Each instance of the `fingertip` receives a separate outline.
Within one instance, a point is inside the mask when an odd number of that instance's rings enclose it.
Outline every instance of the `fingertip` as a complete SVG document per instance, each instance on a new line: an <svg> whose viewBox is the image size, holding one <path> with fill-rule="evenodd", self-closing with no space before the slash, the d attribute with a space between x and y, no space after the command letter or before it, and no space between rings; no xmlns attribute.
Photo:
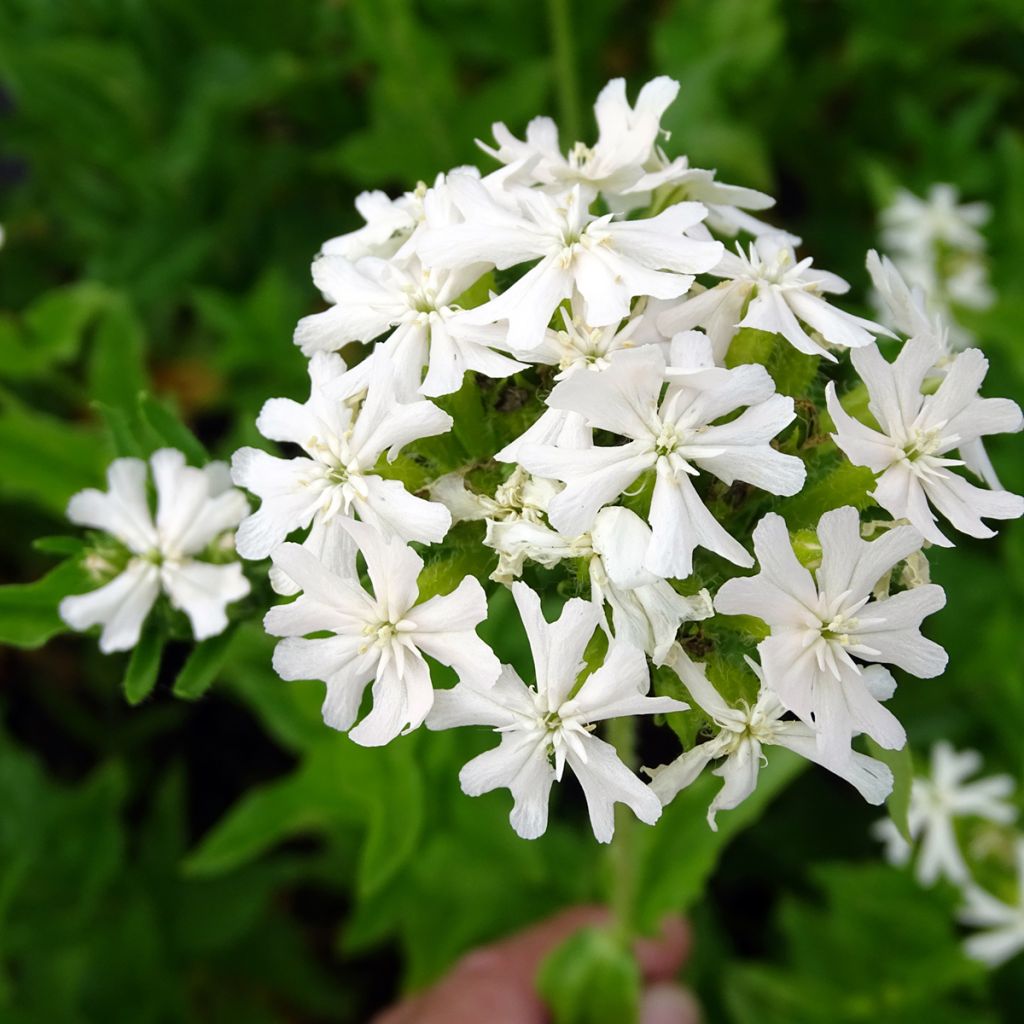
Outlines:
<svg viewBox="0 0 1024 1024"><path fill-rule="evenodd" d="M698 1005L692 993L675 984L667 983L660 983L649 988L644 995L641 1006L640 1017L640 1024L700 1024L700 1013Z"/></svg>
<svg viewBox="0 0 1024 1024"><path fill-rule="evenodd" d="M646 978L653 981L670 980L676 975L689 956L692 945L692 934L688 924L680 915L672 915L663 920L659 933L656 937L638 939L635 944L635 950L638 962Z"/></svg>

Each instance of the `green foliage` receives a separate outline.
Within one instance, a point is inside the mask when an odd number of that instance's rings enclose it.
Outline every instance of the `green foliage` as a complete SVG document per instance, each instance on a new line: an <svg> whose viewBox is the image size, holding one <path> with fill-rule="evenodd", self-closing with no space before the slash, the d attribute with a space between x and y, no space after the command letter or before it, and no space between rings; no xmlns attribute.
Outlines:
<svg viewBox="0 0 1024 1024"><path fill-rule="evenodd" d="M814 874L825 901L824 907L791 898L782 903L778 917L788 956L783 970L748 963L733 969L722 985L729 1009L737 1024L840 1024L870 1021L874 1024L921 1024L964 1021L994 1022L997 1018L984 1009L983 969L963 956L951 919L952 901L923 891L908 874L874 865L819 867Z"/></svg>
<svg viewBox="0 0 1024 1024"><path fill-rule="evenodd" d="M635 1024L638 1018L641 979L636 961L631 949L609 929L590 928L577 933L550 954L541 967L536 984L552 1014L553 1024Z"/></svg>
<svg viewBox="0 0 1024 1024"><path fill-rule="evenodd" d="M869 754L888 765L892 772L894 781L892 791L886 801L886 806L893 822L907 843L911 841L908 816L913 775L913 763L909 743L898 751L886 750L869 737L866 740Z"/></svg>
<svg viewBox="0 0 1024 1024"><path fill-rule="evenodd" d="M648 931L654 929L668 912L686 910L700 896L724 846L738 831L754 822L780 790L806 766L806 762L784 749L772 748L768 755L768 765L761 770L756 791L737 809L720 813L717 832L710 829L706 819L707 809L722 781L705 772L667 806L655 830L644 832L638 861L636 890L639 895L636 916L640 929Z"/></svg>
<svg viewBox="0 0 1024 1024"><path fill-rule="evenodd" d="M283 684L270 669L271 644L252 623L200 645L159 644L159 629L178 639L184 626L162 606L135 657L100 657L93 637L68 638L55 610L64 596L94 588L79 542L59 537L70 495L101 482L109 459L177 446L197 465L257 440L253 418L267 396L303 397L306 361L288 341L298 317L322 308L306 269L322 240L359 224L351 202L361 188L405 189L461 161L494 166L472 143L500 119L519 135L535 113L558 113L546 16L511 0L441 0L283 4L163 0L153 3L0 0L0 177L6 245L0 252L0 501L3 512L0 642L4 642L0 758L0 1019L17 1024L367 1021L394 993L365 979L391 976L397 954L407 988L436 979L461 953L569 904L607 899L608 863L586 834L581 800L571 781L558 789L548 836L528 844L511 834L506 792L470 800L459 791L458 768L495 741L488 731L407 736L383 751L363 751L321 723L321 684ZM569 1L572 37L585 100L611 76L626 75L631 93L652 73L681 79L665 150L781 198L765 216L801 234L817 265L844 275L862 297L875 208L896 190L950 179L997 211L989 231L997 306L969 318L992 362L991 393L1024 394L1024 261L1024 152L1019 15L1011 0L838 4L772 0ZM920 891L902 874L848 863L866 850L870 811L845 789L813 789L809 812L774 798L798 770L785 752L771 749L756 796L708 830L704 814L720 779L705 776L668 808L660 826L635 830L637 922L687 907L699 922L696 954L710 959L709 1018L733 1024L1012 1020L1021 999L1020 963L1009 964L990 993L959 954L946 893ZM944 678L901 686L892 703L919 750L940 735L983 750L991 770L1024 771L1024 662L1020 649L1024 533L1006 528L998 539L928 552L950 602L928 627L952 655ZM845 460L801 404L781 446L808 462L808 488L797 497L736 506L737 489L714 490L708 500L742 532L769 507L784 515L806 560L815 558L809 532L824 506L871 507L872 475ZM513 382L482 390L473 379L447 402L460 419L459 435L417 444L386 471L416 488L515 437L540 407ZM588 933L558 954L545 986L563 1019L630 1019L634 969L606 933ZM749 696L753 680L740 661L764 635L759 620L735 618L688 626L683 640L728 696ZM866 398L840 369L755 332L741 332L730 359L764 363L787 395L836 379L845 402L862 414ZM476 524L465 524L419 579L422 596L448 592L467 571L482 577ZM505 591L493 593L489 643L526 672L523 644ZM769 883L780 913L746 907L737 864ZM1024 491L1024 465L1005 438L990 447L1007 488ZM683 747L694 743L705 717L697 711L667 717ZM699 581L713 590L737 568L701 555ZM772 846L729 842L761 815ZM907 754L890 759L899 784L889 812L900 821ZM848 861L814 873L823 903L807 899L809 860ZM469 476L493 488L505 472L484 461ZM684 695L671 673L657 675L656 691ZM121 677L139 706L124 708ZM486 281L461 304L482 301Z"/></svg>
<svg viewBox="0 0 1024 1024"><path fill-rule="evenodd" d="M136 705L149 696L156 684L165 641L165 636L162 625L156 616L151 615L143 629L138 644L132 649L123 681L123 686L125 697L129 704Z"/></svg>
<svg viewBox="0 0 1024 1024"><path fill-rule="evenodd" d="M79 558L72 556L33 583L0 585L0 643L23 648L38 648L66 628L57 611L59 603L64 597L91 589L95 582L81 565Z"/></svg>

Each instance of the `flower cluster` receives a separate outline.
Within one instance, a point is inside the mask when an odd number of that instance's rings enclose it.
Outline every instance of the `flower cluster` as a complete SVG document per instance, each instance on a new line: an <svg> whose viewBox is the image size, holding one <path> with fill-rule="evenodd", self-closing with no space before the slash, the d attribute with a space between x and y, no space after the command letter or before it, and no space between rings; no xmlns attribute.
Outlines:
<svg viewBox="0 0 1024 1024"><path fill-rule="evenodd" d="M617 802L648 823L709 765L724 782L708 814L735 807L754 790L767 746L783 746L848 781L871 803L882 804L894 783L887 765L853 748L861 735L890 750L905 744L904 728L884 704L897 687L891 667L927 679L944 671L945 652L921 634L922 621L945 603L943 590L927 581L926 543L951 543L935 516L969 536L990 536L989 520L1020 516L1022 499L999 490L981 443L985 435L1021 429L1020 410L1010 402L977 397L987 364L977 349L951 357L944 327L888 261L868 261L893 330L833 304L849 284L796 253L800 240L758 218L774 201L662 152L660 121L679 84L659 77L630 104L622 80L609 83L596 102L597 141L563 150L551 119L532 120L523 139L494 125L496 172L458 167L396 199L370 192L356 202L365 226L325 242L311 269L328 308L300 320L293 340L309 361L309 399L271 398L256 419L259 432L282 451L243 448L233 456L232 478L260 502L237 526L237 551L245 560L271 559L270 583L284 601L265 618L281 677L325 682L324 720L359 744L379 746L416 727L490 726L500 742L462 769L461 786L470 796L505 787L513 794L512 826L527 839L546 830L550 789L569 766L582 787L596 838L611 839ZM650 715L685 739L680 757L641 776L627 754L596 735L601 722ZM486 643L490 595L510 587L532 658L504 665ZM435 690L433 661L454 671L455 687ZM825 410L819 375L830 379ZM983 474L972 484L959 467ZM889 362L878 343L899 351Z"/></svg>
<svg viewBox="0 0 1024 1024"><path fill-rule="evenodd" d="M983 311L991 307L994 301L985 255L986 243L980 229L990 220L991 209L983 202L960 203L958 188L948 183L933 184L923 199L904 189L898 190L881 214L882 244L908 282L926 297L929 310L941 316L949 326L949 338L957 350L975 343L974 334L958 321L955 314L958 309Z"/></svg>
<svg viewBox="0 0 1024 1024"><path fill-rule="evenodd" d="M912 867L917 881L926 888L944 880L960 889L963 901L958 917L962 923L976 930L964 940L967 954L993 967L1024 951L1024 835L1013 827L1019 813L1011 800L1016 784L1008 774L975 778L982 765L981 755L975 750L956 751L948 742L939 741L931 749L929 773L913 778L907 818L909 842L890 818L878 821L873 828L874 836L885 843L886 858L895 865ZM990 860L1014 867L1014 882L1000 887L1016 893L1016 898L1006 903L980 884L968 865L968 859L980 864Z"/></svg>

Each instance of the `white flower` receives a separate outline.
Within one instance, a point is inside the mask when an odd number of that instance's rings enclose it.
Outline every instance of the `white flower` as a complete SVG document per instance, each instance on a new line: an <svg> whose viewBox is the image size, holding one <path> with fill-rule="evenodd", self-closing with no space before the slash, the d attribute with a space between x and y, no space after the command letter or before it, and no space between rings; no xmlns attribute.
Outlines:
<svg viewBox="0 0 1024 1024"><path fill-rule="evenodd" d="M918 286L909 284L888 257L879 257L875 251L869 251L867 259L867 266L877 293L888 315L887 322L909 337L931 339L940 352L932 372L934 376L942 376L949 368L955 347L950 336L950 329L941 315L928 309L925 292ZM966 467L981 478L994 490L1003 489L982 441L981 437L965 441L958 450Z"/></svg>
<svg viewBox="0 0 1024 1024"><path fill-rule="evenodd" d="M643 650L659 665L676 637L681 623L709 618L713 612L709 594L705 589L692 596L679 594L667 581L642 567L643 556L651 542L651 530L632 510L612 506L598 511L592 532L566 538L541 520L520 518L488 522L485 543L499 553L498 565L490 577L506 584L519 576L527 559L549 568L565 560L586 560L593 601L598 608L607 603L611 618L611 629L603 616L601 623L610 636Z"/></svg>
<svg viewBox="0 0 1024 1024"><path fill-rule="evenodd" d="M238 552L245 558L265 558L295 530L312 527L304 544L316 553L339 537L332 528L335 518L357 516L384 533L422 542L441 541L452 521L445 506L411 495L399 481L384 479L374 472L381 453L389 449L389 461L406 443L448 431L452 419L429 401L401 402L395 399L391 363L378 355L348 374L339 356L316 352L310 362L311 394L305 405L283 398L268 400L257 419L257 428L270 440L298 444L307 455L285 460L253 448L241 448L232 459L233 480L262 499L261 508L242 523L236 537ZM355 380L368 380L366 396L361 402L349 396Z"/></svg>
<svg viewBox="0 0 1024 1024"><path fill-rule="evenodd" d="M477 142L483 150L504 164L519 163L523 169L518 177L558 191L577 185L585 186L592 197L601 191L615 196L636 184L644 175L644 165L652 156L659 133L661 116L678 94L679 83L663 75L645 84L640 91L635 108L629 105L624 78L608 81L599 95L594 108L599 134L593 148L577 142L566 156L560 150L557 124L548 117L536 117L528 124L525 141L516 138L502 122L491 126L498 148Z"/></svg>
<svg viewBox="0 0 1024 1024"><path fill-rule="evenodd" d="M983 930L965 939L964 948L968 955L994 969L1024 950L1024 837L1018 837L1015 849L1018 898L1015 904L1005 903L976 885L969 885L964 891L965 903L957 918L967 926Z"/></svg>
<svg viewBox="0 0 1024 1024"><path fill-rule="evenodd" d="M274 551L274 562L303 592L294 602L270 609L263 624L270 635L287 637L274 650L273 667L284 680L321 679L328 685L322 716L330 727L347 731L355 721L366 685L373 679L373 708L349 734L354 741L370 747L388 743L400 733L420 726L435 700L425 654L455 669L460 679L486 691L497 678L501 667L488 646L473 631L487 615L486 597L477 579L467 576L453 592L418 604L418 577L424 562L411 548L395 537L386 538L369 525L347 521L342 526L353 538L364 558L373 594L360 585L353 558L328 566L297 544L283 544ZM328 638L303 639L307 634L330 631Z"/></svg>
<svg viewBox="0 0 1024 1024"><path fill-rule="evenodd" d="M635 315L621 324L617 322L603 327L589 327L578 314L572 314L563 307L561 313L565 330L546 330L542 344L524 356L532 362L557 366L556 380L563 380L581 371L601 373L611 365L610 357L615 352L636 347L634 336L644 325L644 315ZM591 433L582 414L548 407L524 433L495 454L495 460L515 463L524 444L545 444L573 448L591 447ZM582 300L576 295L571 308L579 308Z"/></svg>
<svg viewBox="0 0 1024 1024"><path fill-rule="evenodd" d="M394 200L381 191L369 191L361 193L355 198L355 207L366 223L363 227L328 240L321 248L322 255L341 256L353 261L366 256L391 258L410 235L422 218L422 196L427 187L421 183L415 192L408 192Z"/></svg>
<svg viewBox="0 0 1024 1024"><path fill-rule="evenodd" d="M951 470L963 462L945 457L949 452L989 434L1020 431L1024 422L1020 408L1010 399L982 399L977 394L988 368L988 361L978 349L969 349L954 357L934 394L924 395L921 387L943 353L933 338L919 334L905 343L894 363L889 365L875 346L853 353L853 365L869 390L869 409L882 429L876 430L850 417L842 407L831 382L826 391L828 409L838 431L832 437L854 464L868 467L878 475L873 498L893 516L909 520L928 541L945 547L952 544L938 528L933 508L961 532L981 539L995 534L981 519L1013 519L1024 513L1024 498L1007 492L982 490Z"/></svg>
<svg viewBox="0 0 1024 1024"><path fill-rule="evenodd" d="M1007 826L1016 818L1017 811L1009 802L1015 784L1009 775L990 776L969 782L968 778L978 772L982 764L980 753L972 750L956 751L947 741L939 741L932 747L930 774L925 777L915 777L912 784L908 816L909 833L918 850L914 875L923 886L931 886L942 877L958 885L968 883L970 876L955 833L955 822L959 819L971 817ZM887 819L875 825L875 835L887 843L886 857L893 863L904 864L910 859L912 849L900 835L891 821Z"/></svg>
<svg viewBox="0 0 1024 1024"><path fill-rule="evenodd" d="M483 267L473 266L457 271L427 270L413 257L405 266L369 256L354 263L341 256L320 256L313 265L313 279L332 305L327 311L301 319L294 338L306 356L316 351L334 351L353 341L370 341L392 330L380 344L396 369L396 386L400 397L411 398L417 393L434 397L459 390L466 369L501 378L527 367L493 349L504 346L505 330L496 326L470 326L455 302L480 275ZM421 381L423 367L428 371Z"/></svg>
<svg viewBox="0 0 1024 1024"><path fill-rule="evenodd" d="M161 592L189 618L194 637L199 641L221 633L227 625L226 605L245 597L251 588L237 561L217 565L199 558L206 549L240 522L249 509L243 494L231 487L226 465L212 462L201 469L187 466L182 452L162 448L150 458L157 499L155 520L147 497L147 465L138 458L117 458L107 469L108 491L88 489L73 495L66 514L74 524L104 531L122 543L131 554L121 574L94 592L65 598L59 606L60 616L76 631L103 625L99 645L104 654L135 647L144 621Z"/></svg>
<svg viewBox="0 0 1024 1024"><path fill-rule="evenodd" d="M451 513L453 522L488 520L502 521L523 519L537 522L551 499L562 487L558 482L531 477L523 468L517 466L505 481L497 487L493 497L471 491L466 487L463 475L457 471L436 479L429 487L431 497L445 505Z"/></svg>
<svg viewBox="0 0 1024 1024"><path fill-rule="evenodd" d="M988 221L991 211L987 204L980 202L960 204L958 190L953 184L939 183L931 186L927 198L922 199L904 189L899 189L891 203L881 214L883 243L888 250L914 257L932 253L937 243L956 249L980 253L985 247L985 239L978 229Z"/></svg>
<svg viewBox="0 0 1024 1024"><path fill-rule="evenodd" d="M567 487L550 502L548 519L559 532L572 536L590 529L598 510L629 488L645 471L656 470L649 519L653 532L643 566L659 576L685 578L692 572L692 552L700 545L740 565L751 565L749 553L722 528L701 500L689 479L705 471L728 484L740 479L777 494L794 494L802 487L806 472L800 459L774 451L769 441L794 418L792 398L774 394L774 385L764 367L752 364L713 372L718 382L699 388L686 386L686 373L681 373L658 404L666 372L663 355L651 346L614 355L614 370L596 375L576 375L558 384L547 400L550 406L582 413L590 426L630 438L627 444L575 450L543 446L524 446L519 461L533 473L564 481ZM723 425L713 422L743 406L749 406L740 416Z"/></svg>
<svg viewBox="0 0 1024 1024"><path fill-rule="evenodd" d="M487 261L500 270L540 258L536 264L504 292L464 315L467 322L482 324L508 319L508 347L521 354L542 345L549 321L558 305L578 291L583 299L581 314L592 327L617 323L628 316L633 297L675 298L687 292L695 274L709 270L721 259L721 243L691 240L686 234L706 213L699 203L681 203L648 220L613 222L610 214L596 219L589 213L586 199L578 185L562 198L523 188L511 192L519 209L512 209L496 201L479 180L464 174L448 178L451 195L466 221L424 232L417 248L422 259L430 267L459 268Z"/></svg>
<svg viewBox="0 0 1024 1024"><path fill-rule="evenodd" d="M511 587L530 642L536 678L535 688L526 685L512 668L506 665L496 685L487 689L468 680L447 691L439 691L427 723L429 729L441 729L474 724L493 726L501 735L501 745L471 760L459 773L463 791L472 796L507 786L515 799L510 822L521 838L534 839L546 831L550 788L562 775L567 762L584 790L594 834L600 842L610 842L614 828L613 808L616 802L626 803L642 821L652 825L662 813L659 801L620 759L613 746L593 735L594 724L615 717L686 710L687 705L670 698L647 698L651 680L643 652L626 644L612 643L603 665L574 690L584 666L582 655L599 622L599 612L591 603L578 599L569 599L555 624L545 621L537 594L519 582Z"/></svg>
<svg viewBox="0 0 1024 1024"><path fill-rule="evenodd" d="M712 760L725 759L713 772L725 781L709 807L707 818L712 829L717 831L716 813L737 807L755 790L760 767L766 762L763 747L768 744L782 746L814 762L828 767L853 785L870 804L880 805L892 790L892 773L882 762L856 752L842 765L829 765L822 759L813 730L803 722L785 719L786 710L775 692L762 685L753 708L743 701L737 706L729 705L707 678L704 666L693 663L677 644L667 660L688 690L689 694L720 729L716 735L685 752L674 761L651 771L651 787L665 805L672 801L680 790L690 785ZM749 667L761 678L759 666L747 659Z"/></svg>
<svg viewBox="0 0 1024 1024"><path fill-rule="evenodd" d="M705 326L713 344L717 361L721 362L736 331L743 326L783 335L789 343L805 354L822 356L834 361L835 357L801 326L801 321L833 345L856 348L871 344L874 334L890 334L883 326L830 306L822 294L845 294L849 289L848 283L836 275L813 268L810 257L798 262L790 242L776 235L764 235L751 242L746 253L737 245L736 255L727 252L710 273L728 280L686 300L660 317L658 329L669 335L698 326Z"/></svg>
<svg viewBox="0 0 1024 1024"><path fill-rule="evenodd" d="M655 189L668 188L673 201L689 200L703 203L708 211L705 224L721 234L732 238L742 229L756 237L765 234L772 234L783 237L793 245L799 244L800 239L747 214L745 210L763 210L774 206L775 200L771 196L750 188L731 185L715 180L716 171L691 167L685 155L670 161L660 149L656 147L652 158L648 163L646 173L617 200L615 207L641 205L646 203Z"/></svg>
<svg viewBox="0 0 1024 1024"><path fill-rule="evenodd" d="M767 622L771 635L758 645L766 686L777 693L784 706L816 730L821 757L831 765L850 757L850 736L864 732L888 749L899 749L907 739L900 723L879 701L892 694L896 682L882 665L863 666L854 660L892 664L923 679L938 676L948 661L943 648L919 634L921 619L945 605L942 587L926 584L881 600L872 600L873 585L897 563L921 547L922 537L913 527L896 527L871 543L861 539L859 516L854 508L848 506L825 513L816 528L822 554L815 577L797 560L784 519L774 513L764 516L753 532L754 546L762 570L755 576L729 580L717 591L715 610L726 615L751 614Z"/></svg>

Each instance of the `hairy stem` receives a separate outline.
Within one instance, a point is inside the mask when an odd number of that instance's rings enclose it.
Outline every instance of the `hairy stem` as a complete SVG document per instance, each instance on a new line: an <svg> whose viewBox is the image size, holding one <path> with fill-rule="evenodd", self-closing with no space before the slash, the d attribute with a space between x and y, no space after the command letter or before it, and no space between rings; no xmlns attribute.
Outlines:
<svg viewBox="0 0 1024 1024"><path fill-rule="evenodd" d="M570 7L571 0L547 0L550 33L553 52L554 69L562 126L567 140L579 141L581 128L580 105L577 82Z"/></svg>

